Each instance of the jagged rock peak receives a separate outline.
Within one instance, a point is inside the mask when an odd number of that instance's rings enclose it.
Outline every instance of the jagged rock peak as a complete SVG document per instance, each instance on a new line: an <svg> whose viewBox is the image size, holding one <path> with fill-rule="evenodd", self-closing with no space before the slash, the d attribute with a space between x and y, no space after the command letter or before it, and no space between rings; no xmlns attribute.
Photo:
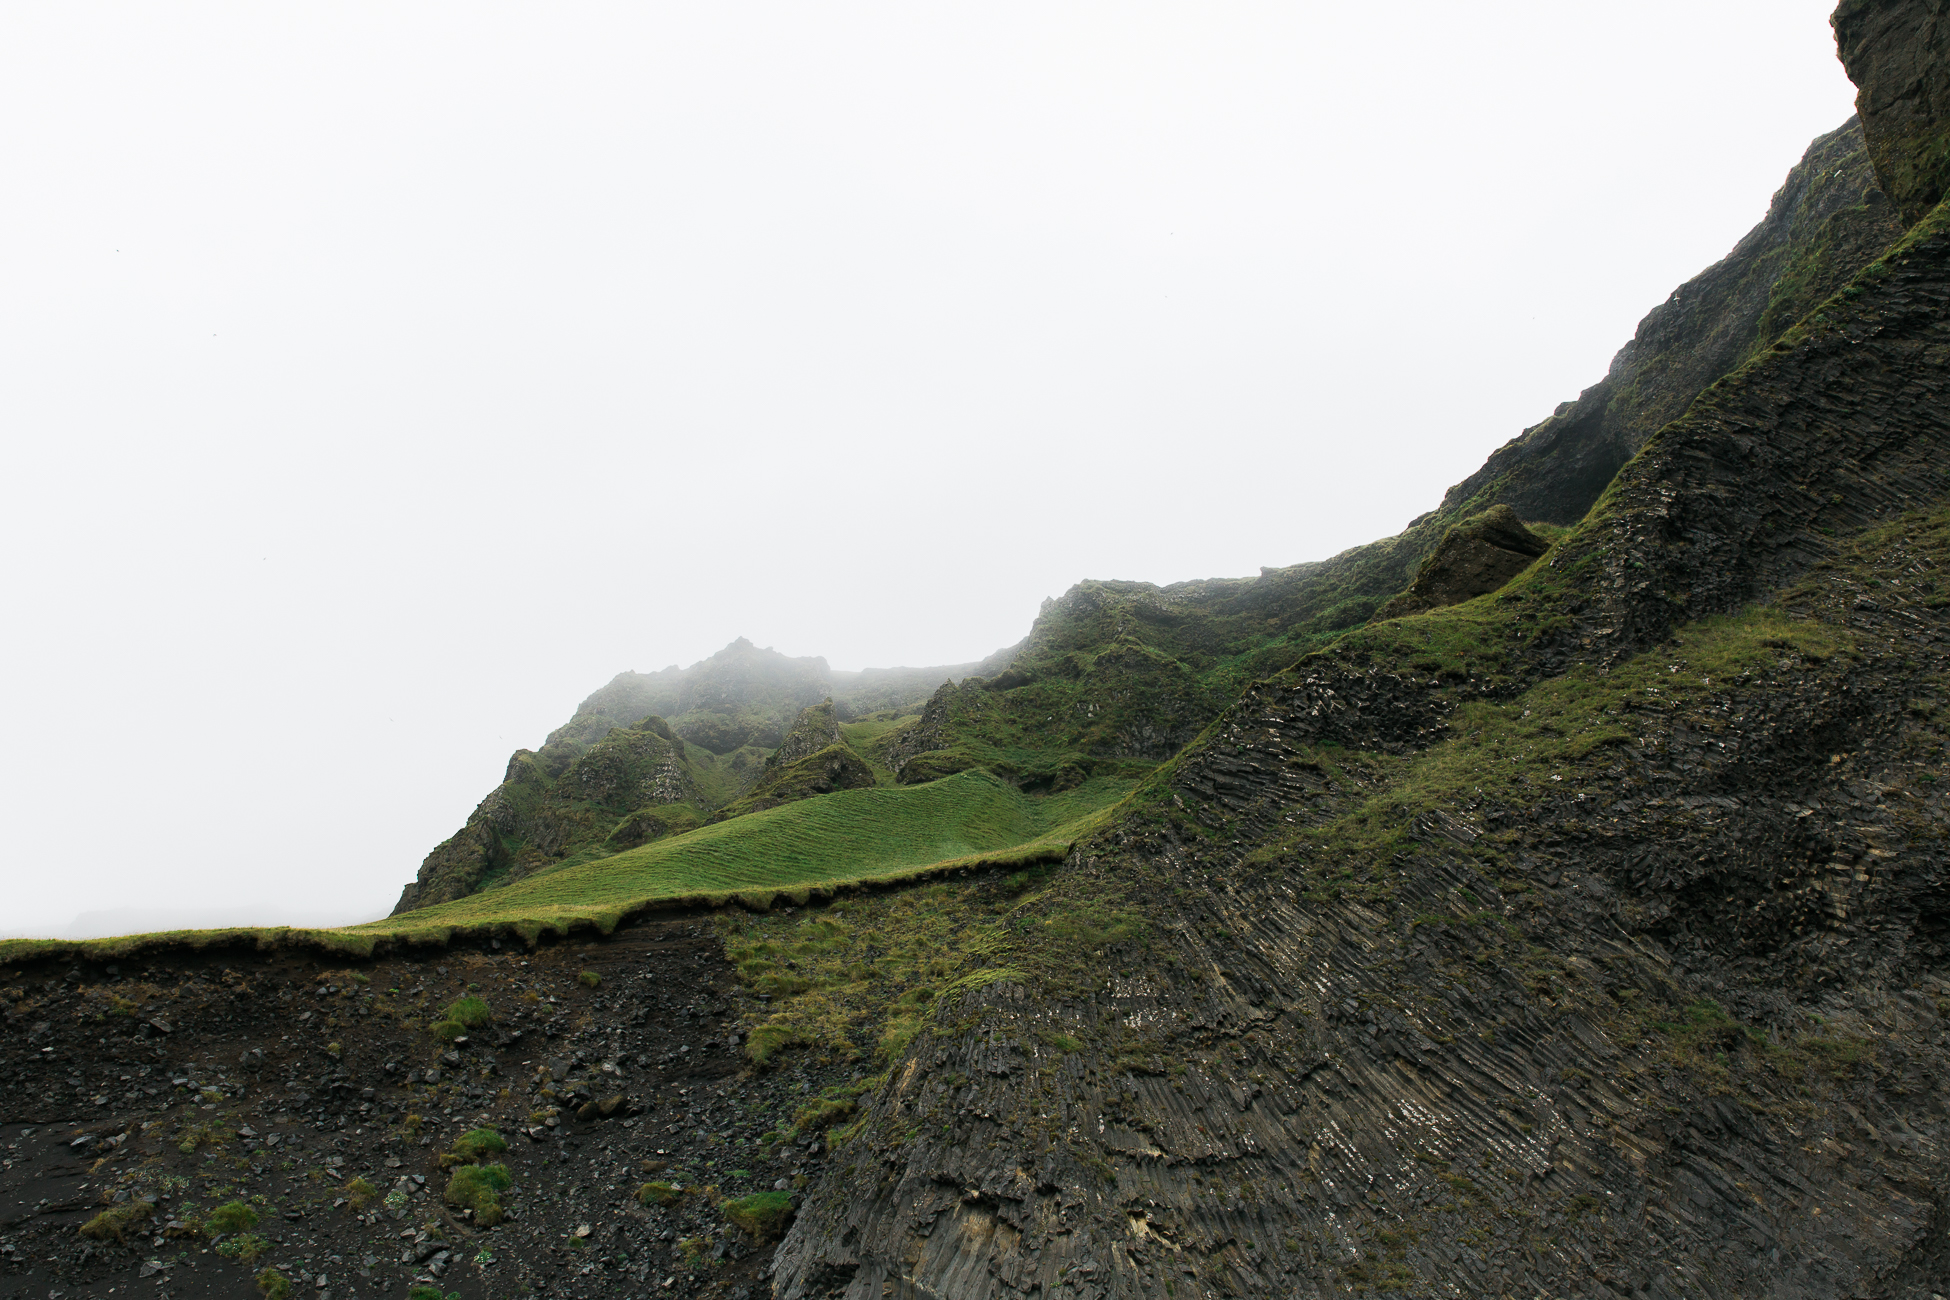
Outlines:
<svg viewBox="0 0 1950 1300"><path fill-rule="evenodd" d="M1950 0L1844 0L1831 19L1841 60L1858 88L1857 107L1877 178L1905 222L1913 224L1943 199L1950 186Z"/></svg>

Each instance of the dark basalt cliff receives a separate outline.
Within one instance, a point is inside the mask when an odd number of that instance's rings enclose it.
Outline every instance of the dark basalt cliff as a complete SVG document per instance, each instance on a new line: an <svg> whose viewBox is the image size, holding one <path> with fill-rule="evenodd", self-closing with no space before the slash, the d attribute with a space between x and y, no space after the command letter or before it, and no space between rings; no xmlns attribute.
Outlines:
<svg viewBox="0 0 1950 1300"><path fill-rule="evenodd" d="M1254 687L1134 796L1119 824L1079 847L1026 914L1023 934L1091 934L1063 915L1118 915L1096 938L1025 940L999 957L1010 966L940 998L929 1027L863 1104L866 1117L777 1254L778 1296L1306 1296L1380 1290L1415 1295L1930 1297L1950 1282L1950 1090L1950 809L1939 786L1950 675L1950 217L1939 208L1800 325L1716 384L1646 445L1586 520L1497 595L1361 630Z"/></svg>
<svg viewBox="0 0 1950 1300"><path fill-rule="evenodd" d="M1859 125L1852 121L1813 142L1774 197L1765 218L1721 261L1694 278L1648 315L1600 382L1492 455L1484 466L1402 533L1323 561L1263 570L1259 578L1182 583L1086 582L1045 606L1029 637L998 676L989 670L937 693L912 731L894 738L888 756L904 781L928 780L979 765L1033 789L1065 786L1097 773L1128 773L1131 761L1165 760L1200 732L1249 681L1274 672L1367 619L1429 608L1469 595L1516 570L1502 562L1455 582L1421 574L1452 527L1500 504L1527 521L1565 526L1580 520L1620 469L1658 428L1681 415L1705 388L1768 348L1799 319L1847 283L1902 233L1902 224L1878 188Z"/></svg>
<svg viewBox="0 0 1950 1300"><path fill-rule="evenodd" d="M1463 510L1498 501L1509 504L1526 520L1570 525L1582 517L1618 471L1657 429L1682 414L1702 390L1756 353L1855 275L1900 234L1903 225L1879 191L1859 122L1853 120L1814 141L1774 198L1766 216L1725 258L1686 283L1645 317L1602 379L1492 455L1479 471L1448 492L1444 509Z"/></svg>
<svg viewBox="0 0 1950 1300"><path fill-rule="evenodd" d="M1906 222L1916 221L1941 201L1950 185L1950 99L1950 4L1942 0L1849 0L1838 8L1832 20L1842 61L1858 88L1857 106L1875 170Z"/></svg>

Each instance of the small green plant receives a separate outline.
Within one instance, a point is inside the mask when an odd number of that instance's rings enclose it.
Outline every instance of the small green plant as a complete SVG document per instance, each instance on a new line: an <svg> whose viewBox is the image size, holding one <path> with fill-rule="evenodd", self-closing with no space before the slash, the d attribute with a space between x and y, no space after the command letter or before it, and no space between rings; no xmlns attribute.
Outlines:
<svg viewBox="0 0 1950 1300"><path fill-rule="evenodd" d="M487 1003L479 997L469 996L458 1000L446 1009L445 1020L458 1023L468 1029L484 1028L491 1020L491 1014Z"/></svg>
<svg viewBox="0 0 1950 1300"><path fill-rule="evenodd" d="M442 1293L438 1288L424 1285L416 1285L409 1290L409 1300L459 1300L459 1292Z"/></svg>
<svg viewBox="0 0 1950 1300"><path fill-rule="evenodd" d="M652 1181L644 1184L638 1189L637 1198L641 1205L667 1207L676 1203L682 1198L684 1191L683 1187L661 1182Z"/></svg>
<svg viewBox="0 0 1950 1300"><path fill-rule="evenodd" d="M822 1132L852 1115L856 1109L856 1103L850 1099L838 1100L823 1097L815 1099L796 1113L794 1122L799 1131L809 1133Z"/></svg>
<svg viewBox="0 0 1950 1300"><path fill-rule="evenodd" d="M451 1205L473 1211L475 1222L484 1226L491 1226L500 1222L503 1216L497 1193L512 1186L512 1179L505 1166L500 1164L471 1164L456 1168L443 1194Z"/></svg>
<svg viewBox="0 0 1950 1300"><path fill-rule="evenodd" d="M96 1240L126 1242L129 1233L153 1216L154 1206L147 1201L132 1201L97 1214L78 1229L82 1235Z"/></svg>
<svg viewBox="0 0 1950 1300"><path fill-rule="evenodd" d="M727 1221L763 1243L782 1236L793 1215L789 1192L772 1190L722 1202L720 1208Z"/></svg>
<svg viewBox="0 0 1950 1300"><path fill-rule="evenodd" d="M429 1033L442 1041L451 1042L466 1035L467 1031L466 1026L457 1021L449 1020L436 1021L429 1026Z"/></svg>
<svg viewBox="0 0 1950 1300"><path fill-rule="evenodd" d="M593 971L584 970L578 976L578 983L584 987L594 990L601 985L601 977Z"/></svg>
<svg viewBox="0 0 1950 1300"><path fill-rule="evenodd" d="M216 1233L226 1234L242 1232L256 1225L259 1217L255 1210L241 1200L233 1200L212 1209L205 1217L204 1224L206 1230Z"/></svg>
<svg viewBox="0 0 1950 1300"><path fill-rule="evenodd" d="M798 1027L782 1025L761 1025L751 1031L747 1039L745 1051L754 1064L763 1066L779 1051L787 1047L807 1044L814 1040Z"/></svg>
<svg viewBox="0 0 1950 1300"><path fill-rule="evenodd" d="M362 1212L380 1198L377 1189L362 1177L354 1177L343 1188L347 1202L355 1212Z"/></svg>
<svg viewBox="0 0 1950 1300"><path fill-rule="evenodd" d="M249 1266L270 1249L270 1242L261 1235L243 1233L225 1239L217 1244L216 1249L219 1254Z"/></svg>
<svg viewBox="0 0 1950 1300"><path fill-rule="evenodd" d="M478 1164L487 1156L507 1151L507 1143L496 1130L485 1128L479 1128L466 1133L456 1140L449 1152L440 1157L443 1167Z"/></svg>
<svg viewBox="0 0 1950 1300"><path fill-rule="evenodd" d="M289 1280L275 1268L267 1267L256 1275L255 1280L256 1286L264 1300L287 1300L291 1289Z"/></svg>

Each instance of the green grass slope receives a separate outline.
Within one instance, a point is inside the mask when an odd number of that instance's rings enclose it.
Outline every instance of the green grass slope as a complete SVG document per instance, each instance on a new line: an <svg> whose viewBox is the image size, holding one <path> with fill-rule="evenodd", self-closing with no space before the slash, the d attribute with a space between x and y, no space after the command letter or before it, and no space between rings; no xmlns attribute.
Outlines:
<svg viewBox="0 0 1950 1300"><path fill-rule="evenodd" d="M840 791L694 830L609 857L352 929L372 933L415 932L432 927L498 924L522 928L666 901L801 891L903 875L964 860L1029 861L1062 855L1074 834L1130 791L1130 781L1099 777L1061 794L1035 797L986 772L966 772L928 785Z"/></svg>
<svg viewBox="0 0 1950 1300"><path fill-rule="evenodd" d="M392 942L446 942L456 930L499 929L532 939L586 924L606 932L630 912L659 905L722 904L736 900L764 907L781 894L802 901L813 894L865 883L887 884L979 864L1017 866L1060 861L1076 838L1104 824L1134 783L1101 777L1059 794L1034 797L985 772L968 772L924 786L865 788L819 796L670 837L634 850L364 925L326 931L274 927L172 932L81 941L0 940L0 963L54 955L107 960L154 948L311 947L348 956L365 956Z"/></svg>

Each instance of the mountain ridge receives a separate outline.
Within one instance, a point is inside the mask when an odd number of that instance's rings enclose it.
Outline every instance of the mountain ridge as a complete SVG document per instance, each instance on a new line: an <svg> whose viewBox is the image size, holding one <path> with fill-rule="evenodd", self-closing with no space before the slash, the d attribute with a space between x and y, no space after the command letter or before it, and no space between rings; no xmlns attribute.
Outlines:
<svg viewBox="0 0 1950 1300"><path fill-rule="evenodd" d="M1407 609L1423 561L1464 521L1502 504L1530 524L1564 526L1579 519L1652 431L1711 384L1774 343L1802 312L1858 271L1903 228L1877 185L1861 123L1853 119L1811 143L1756 225L1725 258L1694 277L1646 316L1599 382L1509 443L1400 534L1318 561L1262 570L1259 577L1170 584L1090 580L1043 604L1027 638L978 662L941 668L832 673L822 658L789 659L740 639L691 668L620 674L586 699L538 752L539 783L551 787L608 733L660 715L681 742L709 752L682 760L686 786L704 795L648 801L639 809L537 806L535 793L505 783L476 809L460 832L433 850L401 895L395 915L636 842L637 832L677 833L703 819L734 815L763 762L802 710L831 695L840 716L920 713L859 761L886 763L897 781L913 784L981 766L1031 790L1068 789L1094 776L1133 778L1174 754L1253 682L1374 617ZM862 778L836 753L834 780ZM611 839L619 818L635 827Z"/></svg>

